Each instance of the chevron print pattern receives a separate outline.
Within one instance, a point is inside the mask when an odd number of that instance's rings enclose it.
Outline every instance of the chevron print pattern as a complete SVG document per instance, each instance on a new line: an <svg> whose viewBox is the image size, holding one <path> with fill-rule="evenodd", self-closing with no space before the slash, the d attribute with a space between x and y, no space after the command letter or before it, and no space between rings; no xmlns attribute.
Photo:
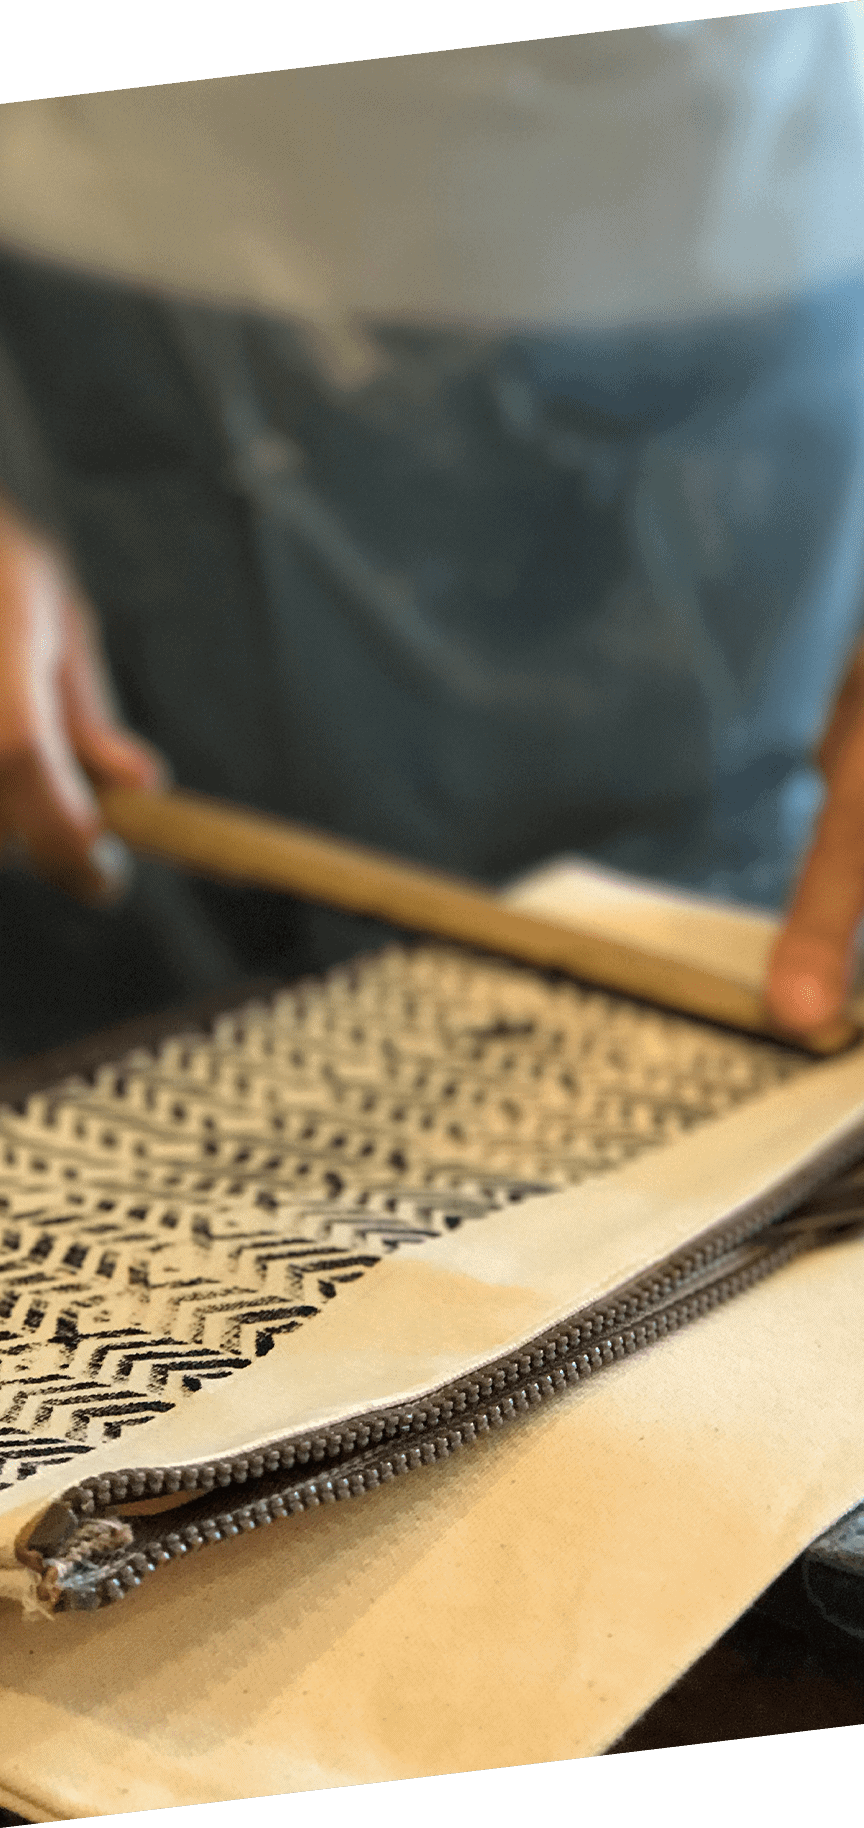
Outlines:
<svg viewBox="0 0 864 1828"><path fill-rule="evenodd" d="M772 1044L735 1036L515 967L433 947L389 950L220 1019L209 1035L177 1035L153 1053L141 1051L0 1113L0 1488L141 1426L214 1381L234 1376L266 1352L290 1350L290 1336L401 1244L423 1242L530 1194L570 1186L664 1144L810 1067L802 1058Z"/></svg>

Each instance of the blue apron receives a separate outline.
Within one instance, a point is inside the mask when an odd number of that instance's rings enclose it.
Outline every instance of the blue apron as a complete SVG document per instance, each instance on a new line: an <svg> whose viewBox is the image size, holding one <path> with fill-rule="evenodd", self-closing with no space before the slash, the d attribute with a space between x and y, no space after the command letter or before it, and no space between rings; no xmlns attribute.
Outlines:
<svg viewBox="0 0 864 1828"><path fill-rule="evenodd" d="M607 335L486 337L367 323L372 373L353 387L334 379L301 325L183 305L7 256L0 259L0 342L26 396L78 571L97 608L126 717L168 755L178 781L496 883L555 853L575 851L661 880L773 907L787 895L819 801L810 756L861 623L864 498L864 278L853 277L797 304L684 328L663 325ZM98 1008L77 987L70 1012L59 981L15 1015L0 980L0 1038L9 1053L253 971L313 970L380 937L348 917L146 870L124 911L85 914L8 872L0 881L0 941L8 961L26 932L50 935L68 991L72 975L60 935L75 926L78 959L101 960Z"/></svg>

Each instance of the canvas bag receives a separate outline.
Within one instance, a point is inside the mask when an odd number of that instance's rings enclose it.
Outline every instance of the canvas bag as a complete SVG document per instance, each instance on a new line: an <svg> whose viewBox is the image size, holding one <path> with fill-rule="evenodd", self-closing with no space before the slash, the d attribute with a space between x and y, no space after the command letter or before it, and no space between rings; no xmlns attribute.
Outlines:
<svg viewBox="0 0 864 1828"><path fill-rule="evenodd" d="M81 1618L7 1615L5 1699L20 1727L1 1774L8 1796L73 1813L291 1789L596 1751L607 1745L830 1520L860 1496L856 1369L859 1250L854 1241L808 1255L707 1319L577 1385L464 1452L349 1504L315 1511L165 1566L127 1604ZM688 1135L565 1192L536 1197L423 1245L406 1245L292 1336L292 1386L272 1374L277 1352L147 1425L148 1464L193 1454L216 1407L226 1450L283 1435L298 1417L297 1390L318 1422L386 1396L415 1394L593 1300L779 1182L855 1147L861 1116L861 1062L856 1054L803 1072ZM62 1482L47 1470L27 1482L27 1503L6 1501L4 1591L32 1604L33 1577L10 1546ZM96 1450L99 1470L131 1464L123 1441ZM401 1325L382 1341L380 1304L389 1299ZM43 1753L50 1722L51 1756L33 1764L35 1726ZM74 1725L87 1698L87 1752ZM696 927L715 913L692 908L691 945ZM748 926L751 949L769 934ZM334 1685L353 1700L334 1709ZM635 917L649 929L644 897ZM671 911L653 903L655 925Z"/></svg>

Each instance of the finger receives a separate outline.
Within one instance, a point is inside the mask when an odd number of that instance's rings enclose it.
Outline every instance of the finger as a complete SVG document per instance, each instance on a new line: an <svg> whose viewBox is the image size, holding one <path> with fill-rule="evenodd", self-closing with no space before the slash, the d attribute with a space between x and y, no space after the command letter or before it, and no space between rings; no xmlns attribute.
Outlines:
<svg viewBox="0 0 864 1828"><path fill-rule="evenodd" d="M128 879L129 865L124 847L102 830L97 813L87 825L70 821L58 803L55 780L37 754L28 754L5 768L0 789L0 844L25 859L40 877L78 899L93 903L115 898Z"/></svg>
<svg viewBox="0 0 864 1828"><path fill-rule="evenodd" d="M90 901L116 889L118 860L99 848L103 822L92 789L75 755L65 724L59 688L67 632L63 621L57 566L51 554L25 539L0 542L0 832L4 841L14 840L40 874Z"/></svg>
<svg viewBox="0 0 864 1828"><path fill-rule="evenodd" d="M835 701L830 720L817 749L816 759L825 778L831 780L845 745L864 713L864 644L854 655Z"/></svg>
<svg viewBox="0 0 864 1828"><path fill-rule="evenodd" d="M860 719L839 755L813 843L800 878L787 921L771 956L767 986L767 1002L778 1020L792 1029L808 1030L836 1017L848 996L853 971L855 939L864 909L864 723Z"/></svg>
<svg viewBox="0 0 864 1828"><path fill-rule="evenodd" d="M67 628L60 677L61 702L71 746L90 778L100 784L153 790L166 782L167 770L164 761L148 744L120 727L110 705L99 661L80 618L68 604L66 608Z"/></svg>

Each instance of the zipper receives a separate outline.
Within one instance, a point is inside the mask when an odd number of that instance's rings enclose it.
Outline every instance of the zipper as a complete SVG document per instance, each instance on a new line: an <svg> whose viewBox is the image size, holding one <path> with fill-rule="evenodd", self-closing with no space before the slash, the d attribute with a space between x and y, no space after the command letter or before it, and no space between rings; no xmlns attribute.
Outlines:
<svg viewBox="0 0 864 1828"><path fill-rule="evenodd" d="M55 1612L99 1609L123 1598L161 1565L221 1541L329 1503L355 1498L416 1469L435 1464L606 1368L661 1341L753 1287L802 1253L864 1229L864 1135L858 1131L702 1237L593 1305L583 1308L510 1351L414 1400L354 1415L332 1427L271 1441L252 1451L192 1465L124 1470L90 1477L61 1494L18 1544L18 1557L38 1575L37 1598Z"/></svg>

